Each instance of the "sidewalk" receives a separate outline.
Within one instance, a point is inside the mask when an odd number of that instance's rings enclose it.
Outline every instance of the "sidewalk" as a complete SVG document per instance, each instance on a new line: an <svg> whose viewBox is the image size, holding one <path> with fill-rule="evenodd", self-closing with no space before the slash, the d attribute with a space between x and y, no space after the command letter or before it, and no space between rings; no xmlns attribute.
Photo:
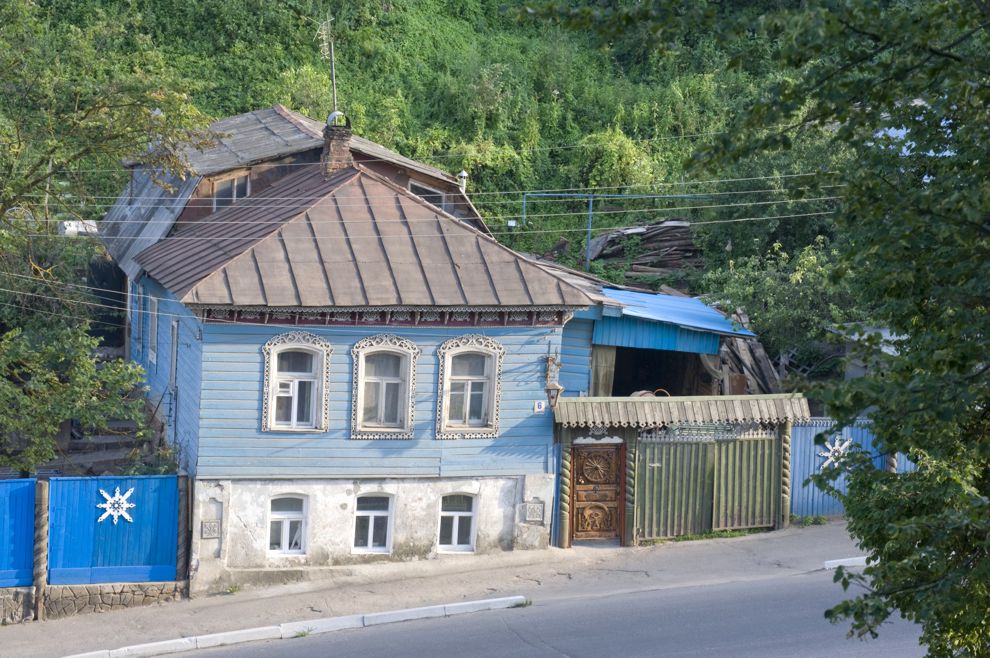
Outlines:
<svg viewBox="0 0 990 658"><path fill-rule="evenodd" d="M0 654L12 656L55 656L296 621L525 594L535 602L564 597L671 588L778 577L822 569L824 561L861 555L846 534L845 523L837 523L729 538L669 543L650 547L626 548L589 544L565 550L525 551L480 556L450 555L431 560L341 567L330 580L260 589L246 589L229 594L102 614L90 614L50 622L21 624L0 629Z"/></svg>

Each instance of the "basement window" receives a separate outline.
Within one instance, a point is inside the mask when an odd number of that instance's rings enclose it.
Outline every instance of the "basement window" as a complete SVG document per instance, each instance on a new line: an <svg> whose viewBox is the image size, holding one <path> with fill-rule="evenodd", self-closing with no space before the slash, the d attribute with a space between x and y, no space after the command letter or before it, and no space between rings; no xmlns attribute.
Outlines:
<svg viewBox="0 0 990 658"><path fill-rule="evenodd" d="M438 546L440 552L472 552L474 548L474 497L469 495L456 494L444 496L441 501Z"/></svg>
<svg viewBox="0 0 990 658"><path fill-rule="evenodd" d="M392 522L391 509L391 497L383 495L378 496L363 496L358 498L356 502L355 529L353 552L358 553L390 553L390 527Z"/></svg>
<svg viewBox="0 0 990 658"><path fill-rule="evenodd" d="M269 552L283 554L305 554L305 501L302 497L286 496L272 499L270 503L270 515Z"/></svg>

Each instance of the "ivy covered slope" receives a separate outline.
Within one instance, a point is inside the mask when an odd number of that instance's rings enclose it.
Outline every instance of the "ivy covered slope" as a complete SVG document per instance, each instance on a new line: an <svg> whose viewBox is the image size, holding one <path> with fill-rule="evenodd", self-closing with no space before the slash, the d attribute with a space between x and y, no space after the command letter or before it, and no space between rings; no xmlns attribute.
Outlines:
<svg viewBox="0 0 990 658"><path fill-rule="evenodd" d="M609 192L735 192L801 183L800 179L762 180L685 188L683 164L697 146L728 127L731 118L752 104L768 84L786 75L773 62L774 42L752 34L726 41L702 29L679 33L674 49L662 52L644 47L643 36L632 32L610 40L593 33L568 31L541 20L527 20L503 0L383 0L264 2L251 0L41 0L55 20L82 26L103 16L132 15L179 76L196 82L191 92L198 108L218 118L280 102L315 118L326 116L332 106L329 68L319 49L318 22L333 15L340 103L359 133L414 158L434 163L450 171L468 170L473 197L495 232L518 248L543 251L563 237L571 241L563 259L576 264L583 244L583 205L559 201L534 203L527 231L506 235L506 220L519 218L522 190L610 187ZM712 252L722 261L730 239L736 256L759 255L779 240L788 249L800 249L829 228L825 219L814 217L715 226ZM791 152L722 170L719 179L830 170L842 155L809 130ZM685 203L642 201L618 203L596 219L596 226L627 225L687 214L696 219L747 216L745 205L709 210L658 210ZM827 202L756 206L761 215L789 215L827 206ZM769 201L766 193L722 197L733 202ZM732 11L761 13L755 8Z"/></svg>

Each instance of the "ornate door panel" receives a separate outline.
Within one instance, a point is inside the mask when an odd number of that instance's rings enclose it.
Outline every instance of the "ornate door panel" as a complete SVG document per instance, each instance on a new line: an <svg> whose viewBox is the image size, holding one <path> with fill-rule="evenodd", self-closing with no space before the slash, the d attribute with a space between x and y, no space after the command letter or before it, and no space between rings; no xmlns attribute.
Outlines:
<svg viewBox="0 0 990 658"><path fill-rule="evenodd" d="M620 537L622 529L624 504L622 486L622 477L624 473L621 444L577 446L573 447L573 499L572 503L573 517L573 536L574 540Z"/></svg>

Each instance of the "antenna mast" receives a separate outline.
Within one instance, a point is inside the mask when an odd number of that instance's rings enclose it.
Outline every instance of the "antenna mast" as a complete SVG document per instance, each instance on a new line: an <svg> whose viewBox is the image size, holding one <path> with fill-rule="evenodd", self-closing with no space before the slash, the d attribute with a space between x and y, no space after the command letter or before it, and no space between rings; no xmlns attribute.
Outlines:
<svg viewBox="0 0 990 658"><path fill-rule="evenodd" d="M332 86L332 91L333 113L338 111L335 66L334 39L333 40L332 23L333 19L330 15L328 10L326 19L320 22L317 35L320 40L322 58L330 63Z"/></svg>

